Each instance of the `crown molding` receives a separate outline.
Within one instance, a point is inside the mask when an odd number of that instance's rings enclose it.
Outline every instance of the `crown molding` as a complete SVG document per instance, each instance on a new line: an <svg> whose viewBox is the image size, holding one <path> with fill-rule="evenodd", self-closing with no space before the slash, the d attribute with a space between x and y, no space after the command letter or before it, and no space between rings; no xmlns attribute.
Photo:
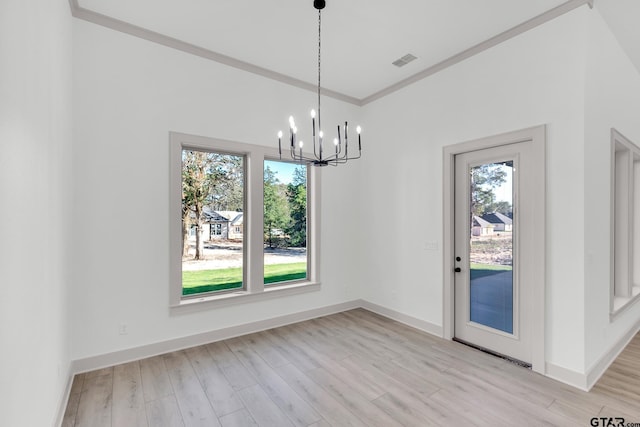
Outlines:
<svg viewBox="0 0 640 427"><path fill-rule="evenodd" d="M365 105L388 95L461 62L532 29L552 20L586 4L592 5L592 0L571 0L522 23L508 30L490 38L419 72L386 88L379 91L361 100L361 105Z"/></svg>
<svg viewBox="0 0 640 427"><path fill-rule="evenodd" d="M317 85L243 61L234 58L157 32L141 27L80 7L77 0L69 0L73 17L146 40L155 43L216 62L296 87L313 92L317 92ZM321 88L321 93L326 96L355 105L360 106L360 99L329 89Z"/></svg>
<svg viewBox="0 0 640 427"><path fill-rule="evenodd" d="M174 49L197 56L302 89L313 92L317 92L317 85L271 70L177 39L90 10L80 6L77 0L69 0L71 12L73 17ZM594 0L570 0L560 5L467 49L398 82L361 99L325 88L321 88L322 95L358 106L364 106L465 60L580 7L587 4L592 9Z"/></svg>

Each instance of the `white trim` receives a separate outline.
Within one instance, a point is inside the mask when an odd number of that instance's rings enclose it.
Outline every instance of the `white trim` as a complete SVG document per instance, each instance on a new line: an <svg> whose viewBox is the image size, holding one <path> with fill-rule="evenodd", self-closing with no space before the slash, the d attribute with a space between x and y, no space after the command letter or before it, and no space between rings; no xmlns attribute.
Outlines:
<svg viewBox="0 0 640 427"><path fill-rule="evenodd" d="M317 85L243 61L199 46L179 40L79 6L78 0L69 0L72 16L98 25L155 43L191 54L289 85L313 92L317 92ZM321 90L323 95L358 106L363 106L386 96L414 83L448 68L541 25L584 5L593 8L593 0L569 0L564 3L456 54L411 76L361 99L339 92L323 88Z"/></svg>
<svg viewBox="0 0 640 427"><path fill-rule="evenodd" d="M534 141L536 159L533 163L538 169L539 176L546 178L546 128L545 124L534 127L443 147L443 307L443 338L451 340L454 335L454 306L455 302L454 295L454 223L453 219L454 209L455 156L466 152L484 149L521 142ZM540 255L540 259L536 260L536 265L540 266L535 272L536 276L532 282L544 284L534 288L533 306L532 343L532 369L538 373L545 374L545 302L546 264L545 260L546 232L536 233L539 243L534 252ZM540 213L534 216L534 220L539 222L533 225L539 230L546 230L546 179L535 194L536 201L535 205Z"/></svg>
<svg viewBox="0 0 640 427"><path fill-rule="evenodd" d="M67 368L67 380L65 389L60 398L56 417L54 421L53 426L61 426L64 420L64 416L66 412L73 382L74 374L70 363Z"/></svg>
<svg viewBox="0 0 640 427"><path fill-rule="evenodd" d="M359 300L361 308L362 308L388 318L404 324L435 336L442 338L443 334L443 328L440 326L424 320L419 319L391 309L370 302L363 300Z"/></svg>
<svg viewBox="0 0 640 427"><path fill-rule="evenodd" d="M228 339L265 330L337 313L361 307L360 300L355 300L328 306L271 318L219 329L197 334L154 343L72 361L72 372L76 374L121 364L209 343Z"/></svg>
<svg viewBox="0 0 640 427"><path fill-rule="evenodd" d="M640 330L640 320L638 320L632 328L618 340L618 342L614 345L604 354L600 357L598 361L587 370L585 383L588 391L592 388L615 360Z"/></svg>
<svg viewBox="0 0 640 427"><path fill-rule="evenodd" d="M561 366L550 363L546 363L545 370L546 368L546 376L553 379L584 391L588 391L587 382L587 378L585 374L565 368Z"/></svg>
<svg viewBox="0 0 640 427"><path fill-rule="evenodd" d="M636 200L636 182L638 178L634 171L634 159L640 152L640 148L615 128L611 128L610 171L610 264L610 322L614 321L619 316L640 300L640 296L635 289L634 282L637 252L640 248L635 248L635 222L638 200ZM629 156L626 167L628 173L625 177L627 182L618 187L620 169L624 169L624 164L620 165L617 155L618 152L626 152ZM618 237L622 237L621 242L617 242ZM623 229L618 231L617 226ZM620 267L618 262L623 263Z"/></svg>
<svg viewBox="0 0 640 427"><path fill-rule="evenodd" d="M170 306L171 314L181 314L190 313L222 306L225 307L233 305L249 303L261 301L309 292L319 291L321 287L320 283L308 282L294 282L264 287L264 291L252 293L244 291L228 292L204 296L200 298L191 298L182 300L181 302Z"/></svg>

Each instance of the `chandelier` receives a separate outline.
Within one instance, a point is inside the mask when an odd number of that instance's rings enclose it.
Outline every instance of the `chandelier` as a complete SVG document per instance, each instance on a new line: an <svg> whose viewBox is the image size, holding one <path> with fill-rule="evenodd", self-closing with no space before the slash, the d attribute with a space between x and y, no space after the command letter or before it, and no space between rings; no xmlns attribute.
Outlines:
<svg viewBox="0 0 640 427"><path fill-rule="evenodd" d="M337 133L332 143L325 144L325 136L321 126L321 111L320 107L321 87L321 11L326 5L325 0L314 0L313 4L314 8L318 10L318 74L317 97L317 110L311 110L313 156L303 153L304 142L298 139L297 133L298 131L293 115L289 117L290 145L290 157L295 161L315 166L334 166L345 163L349 160L357 159L361 157L361 129L359 125L356 129L358 136L358 152L357 156L349 157L348 132L348 124L345 120L344 126L341 133L341 126L337 124ZM282 160L282 141L283 133L279 130L278 135L279 153ZM317 129L316 126L316 117L317 119Z"/></svg>

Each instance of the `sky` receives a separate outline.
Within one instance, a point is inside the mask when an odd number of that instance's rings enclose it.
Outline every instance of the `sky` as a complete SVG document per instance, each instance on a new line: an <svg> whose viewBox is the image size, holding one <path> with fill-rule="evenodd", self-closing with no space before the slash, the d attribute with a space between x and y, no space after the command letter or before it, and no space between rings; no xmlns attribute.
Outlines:
<svg viewBox="0 0 640 427"><path fill-rule="evenodd" d="M512 183L513 179L513 167L504 166L500 167L506 172L506 180L503 184L493 190L496 197L496 201L506 201L510 203L513 203Z"/></svg>
<svg viewBox="0 0 640 427"><path fill-rule="evenodd" d="M292 182L293 178L293 173L296 167L301 165L298 163L293 163L278 161L265 160L265 168L269 166L271 170L275 172L277 177L281 183L288 184Z"/></svg>

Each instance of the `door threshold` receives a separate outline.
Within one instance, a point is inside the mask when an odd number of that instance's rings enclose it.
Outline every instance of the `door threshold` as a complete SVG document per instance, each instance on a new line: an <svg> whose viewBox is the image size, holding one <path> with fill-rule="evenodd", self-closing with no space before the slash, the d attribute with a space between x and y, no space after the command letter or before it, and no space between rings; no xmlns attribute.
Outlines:
<svg viewBox="0 0 640 427"><path fill-rule="evenodd" d="M474 344L468 342L455 337L453 337L452 340L459 343L475 349L487 354L494 356L507 361L518 366L523 367L530 370L532 369L532 364L522 361L500 353L494 351L478 345Z"/></svg>

